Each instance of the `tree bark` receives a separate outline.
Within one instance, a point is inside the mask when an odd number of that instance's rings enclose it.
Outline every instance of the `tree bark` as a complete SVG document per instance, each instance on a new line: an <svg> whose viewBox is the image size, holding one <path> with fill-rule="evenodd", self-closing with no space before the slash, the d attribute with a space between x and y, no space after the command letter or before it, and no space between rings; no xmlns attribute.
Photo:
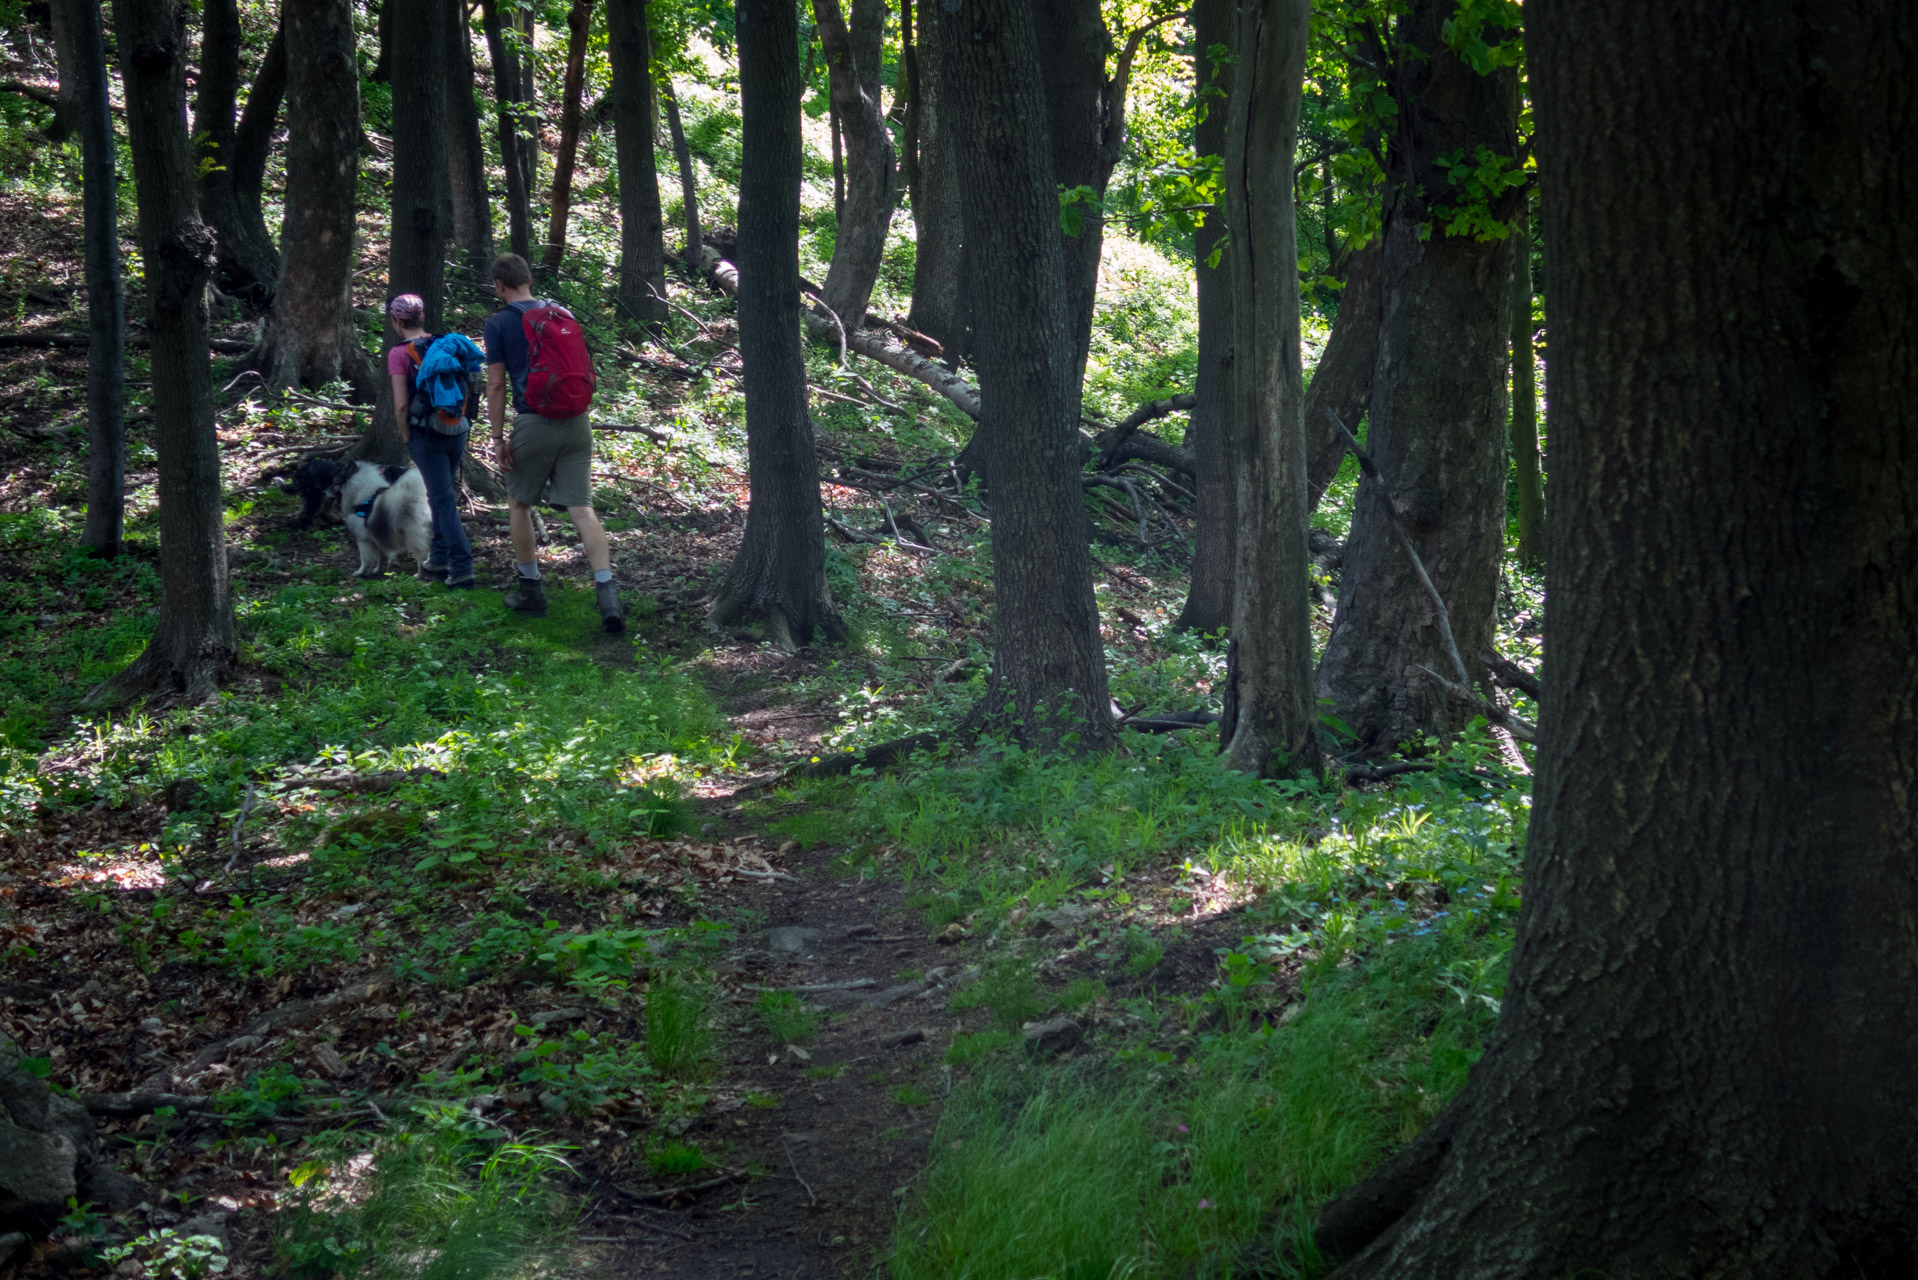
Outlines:
<svg viewBox="0 0 1918 1280"><path fill-rule="evenodd" d="M715 626L761 621L774 642L787 649L810 644L816 636L838 642L848 634L825 582L823 521L813 429L807 410L805 365L800 338L800 301L797 244L802 154L797 10L790 0L738 0L736 6L742 114L738 311L747 423L750 497L744 540L708 617Z"/></svg>
<svg viewBox="0 0 1918 1280"><path fill-rule="evenodd" d="M1054 157L1041 78L1036 7L1014 0L975 0L938 8L941 71L954 118L959 162L968 177L963 204L968 244L996 268L978 283L981 425L993 495L994 663L986 694L968 719L969 727L1002 726L1023 741L1103 749L1114 742L1100 624L1094 597L1086 518L1079 485L1080 346L1069 276L1074 267L1060 232Z"/></svg>
<svg viewBox="0 0 1918 1280"><path fill-rule="evenodd" d="M1512 384L1510 446L1514 464L1517 504L1517 553L1522 564L1535 568L1544 566L1544 504L1537 416L1531 261L1530 209L1521 212L1518 233L1514 235L1513 312L1511 332Z"/></svg>
<svg viewBox="0 0 1918 1280"><path fill-rule="evenodd" d="M911 201L916 243L914 278L908 325L940 342L945 361L955 369L967 353L967 335L971 325L971 275L967 258L959 179L942 78L938 26L932 4L921 4L916 15L918 41L915 53L917 93L912 111L917 147L912 174Z"/></svg>
<svg viewBox="0 0 1918 1280"><path fill-rule="evenodd" d="M475 73L466 0L445 0L446 66L448 185L451 197L452 235L483 282L493 254L492 218L478 112L475 102Z"/></svg>
<svg viewBox="0 0 1918 1280"><path fill-rule="evenodd" d="M287 247L260 347L251 360L271 389L319 388L341 377L349 382L361 403L375 404L381 378L360 343L351 306L359 164L360 109L352 0L312 0L285 6L282 32L301 57L293 59L287 94L286 200L282 238Z"/></svg>
<svg viewBox="0 0 1918 1280"><path fill-rule="evenodd" d="M1526 6L1554 343L1547 374L1554 433L1547 672L1525 892L1499 1024L1467 1087L1409 1153L1326 1212L1320 1239L1350 1253L1340 1280L1538 1277L1896 1277L1918 1270L1918 1091L1913 902L1918 900L1918 431L1918 305L1909 250L1918 231L1918 168L1896 155L1918 126L1910 74L1918 42L1909 7L1886 0L1726 7L1692 0L1625 0L1604 6L1545 1Z"/></svg>
<svg viewBox="0 0 1918 1280"><path fill-rule="evenodd" d="M684 132L676 92L669 79L662 82L660 90L681 187L682 203L682 223L686 241L680 257L689 264L697 265L702 242L695 170Z"/></svg>
<svg viewBox="0 0 1918 1280"><path fill-rule="evenodd" d="M1062 189L1089 188L1094 199L1074 206L1080 222L1077 232L1063 237L1066 266L1066 294L1078 376L1082 380L1089 347L1103 237L1103 217L1098 201L1103 199L1117 153L1116 146L1108 158L1106 126L1115 109L1105 71L1110 40L1099 0L1033 0L1035 21L1046 36L1038 47L1055 182ZM1059 235L1059 218L1054 214L1054 236Z"/></svg>
<svg viewBox="0 0 1918 1280"><path fill-rule="evenodd" d="M242 216L258 224L260 237L271 244L263 213L263 190L264 176L289 75L283 17L256 73L233 136L228 163L233 192Z"/></svg>
<svg viewBox="0 0 1918 1280"><path fill-rule="evenodd" d="M504 36L499 14L499 0L481 0L482 25L488 46L496 107L496 130L505 178L510 251L524 258L530 258L531 217L523 151L533 145L519 123L521 77L518 54Z"/></svg>
<svg viewBox="0 0 1918 1280"><path fill-rule="evenodd" d="M1350 254L1333 328L1306 394L1304 426L1307 443L1307 511L1314 511L1338 472L1348 450L1343 439L1329 424L1328 410L1356 434L1369 407L1379 346L1380 286L1383 240L1377 237Z"/></svg>
<svg viewBox="0 0 1918 1280"><path fill-rule="evenodd" d="M888 0L852 0L850 29L837 0L812 0L818 33L828 63L829 91L845 141L846 196L838 224L834 251L822 292L823 300L849 330L862 326L884 252L894 204L894 150L891 133L880 104L882 49Z"/></svg>
<svg viewBox="0 0 1918 1280"><path fill-rule="evenodd" d="M56 29L68 43L67 65L63 65L63 90L71 86L72 122L81 137L86 285L89 319L87 391L88 425L88 472L87 513L80 544L98 556L111 559L121 551L124 527L124 385L125 317L117 222L116 148L109 106L107 71L99 0L53 0Z"/></svg>
<svg viewBox="0 0 1918 1280"><path fill-rule="evenodd" d="M1516 150L1516 76L1508 68L1481 76L1446 46L1440 29L1453 12L1452 0L1417 0L1396 27L1399 125L1389 147L1381 274L1381 320L1366 445L1390 486L1361 485L1344 560L1338 610L1318 675L1318 693L1355 732L1360 749L1379 754L1459 729L1479 712L1475 703L1449 693L1424 670L1450 671L1441 623L1381 504L1390 500L1448 608L1452 632L1474 681L1483 675L1476 655L1491 644L1504 529L1507 337L1510 325L1512 243L1446 234L1431 206L1467 198L1453 189L1438 156L1485 147L1510 159ZM1492 213L1509 220L1516 206L1508 192Z"/></svg>
<svg viewBox="0 0 1918 1280"><path fill-rule="evenodd" d="M1185 440L1195 465L1194 547L1188 597L1176 624L1179 628L1214 634L1231 623L1238 525L1237 464L1240 400L1235 392L1232 275L1224 217L1209 212L1194 234L1198 335L1195 400ZM1208 51L1219 45L1230 46L1235 39L1233 0L1197 0L1192 7L1194 79L1201 115L1193 130L1196 156L1224 156L1233 64L1229 59L1215 65ZM1209 265L1213 253L1220 254L1217 266Z"/></svg>
<svg viewBox="0 0 1918 1280"><path fill-rule="evenodd" d="M549 270L559 266L564 256L580 127L585 57L589 38L593 0L573 0L567 19L569 38L561 107L560 135L552 190L549 226L542 264Z"/></svg>
<svg viewBox="0 0 1918 1280"><path fill-rule="evenodd" d="M88 71L83 65L85 34L75 28L80 18L72 6L51 0L49 17L59 84L53 105L54 116L46 134L48 141L57 144L83 129Z"/></svg>
<svg viewBox="0 0 1918 1280"><path fill-rule="evenodd" d="M237 0L204 0L202 34L193 129L198 153L200 216L217 237L216 276L224 291L264 306L279 270L278 256L257 210L249 217L238 197L232 170L241 32Z"/></svg>
<svg viewBox="0 0 1918 1280"><path fill-rule="evenodd" d="M122 70L147 293L160 534L161 604L150 643L130 667L89 693L88 702L99 705L154 692L178 692L197 702L212 697L234 661L237 637L226 564L219 446L215 431L206 330L206 289L215 256L215 236L198 218L192 146L184 128L188 44L185 5L178 0L115 0L115 32Z"/></svg>
<svg viewBox="0 0 1918 1280"><path fill-rule="evenodd" d="M367 75L368 80L375 83L388 83L391 78L391 54L394 37L392 23L394 0L378 0L375 19L376 63Z"/></svg>
<svg viewBox="0 0 1918 1280"><path fill-rule="evenodd" d="M608 0L607 15L621 223L618 305L622 314L656 335L662 331L668 314L665 291L663 226L656 165L652 106L653 86L646 0Z"/></svg>
<svg viewBox="0 0 1918 1280"><path fill-rule="evenodd" d="M1295 152L1310 12L1310 0L1264 0L1241 9L1224 170L1234 288L1233 333L1238 372L1234 380L1239 522L1227 694L1221 728L1225 761L1233 768L1269 777L1318 772L1317 719L1312 683L1302 371L1300 362L1298 261L1291 162Z"/></svg>

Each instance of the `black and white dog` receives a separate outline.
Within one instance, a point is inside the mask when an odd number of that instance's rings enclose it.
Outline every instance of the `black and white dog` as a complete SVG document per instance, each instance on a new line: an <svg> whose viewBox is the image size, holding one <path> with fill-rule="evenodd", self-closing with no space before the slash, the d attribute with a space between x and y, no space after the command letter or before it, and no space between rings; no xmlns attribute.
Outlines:
<svg viewBox="0 0 1918 1280"><path fill-rule="evenodd" d="M422 476L416 467L380 466L364 459L343 466L330 493L338 495L338 513L359 550L360 564L353 577L375 577L385 572L390 556L403 549L413 556L422 575L428 560L432 535L430 508Z"/></svg>

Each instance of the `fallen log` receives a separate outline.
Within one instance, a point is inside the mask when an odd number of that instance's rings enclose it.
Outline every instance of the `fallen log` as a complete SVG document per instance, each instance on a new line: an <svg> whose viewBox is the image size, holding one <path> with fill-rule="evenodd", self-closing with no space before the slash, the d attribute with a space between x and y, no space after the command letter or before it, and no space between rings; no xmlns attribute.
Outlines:
<svg viewBox="0 0 1918 1280"><path fill-rule="evenodd" d="M370 773L348 773L294 775L281 780L289 786L300 789L331 790L362 794L386 791L408 782L429 778L441 779L446 776L445 772L425 767L416 767L410 769L385 771Z"/></svg>
<svg viewBox="0 0 1918 1280"><path fill-rule="evenodd" d="M39 347L87 349L92 339L85 334L0 334L0 348L34 348ZM208 339L208 350L224 354L244 354L253 350L255 345L252 341L233 339ZM131 347L147 347L150 341L143 335L129 335L125 343Z"/></svg>

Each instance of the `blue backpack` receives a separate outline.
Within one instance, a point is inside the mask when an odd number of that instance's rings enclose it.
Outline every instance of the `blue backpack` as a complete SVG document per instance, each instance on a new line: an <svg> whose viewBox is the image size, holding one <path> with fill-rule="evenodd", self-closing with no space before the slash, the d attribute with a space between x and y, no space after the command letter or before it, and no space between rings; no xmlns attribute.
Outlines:
<svg viewBox="0 0 1918 1280"><path fill-rule="evenodd" d="M459 333L439 336L426 335L407 343L412 367L413 388L408 407L408 423L414 429L431 429L444 435L458 435L469 431L476 398L471 379L484 364L484 353L469 339Z"/></svg>

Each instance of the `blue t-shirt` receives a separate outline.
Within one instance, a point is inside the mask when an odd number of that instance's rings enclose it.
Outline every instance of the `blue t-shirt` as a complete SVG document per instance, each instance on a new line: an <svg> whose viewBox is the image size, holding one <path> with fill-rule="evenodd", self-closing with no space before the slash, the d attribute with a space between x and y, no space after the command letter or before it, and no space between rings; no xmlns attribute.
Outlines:
<svg viewBox="0 0 1918 1280"><path fill-rule="evenodd" d="M509 381L515 412L523 414L532 412L525 399L525 385L528 371L529 353L521 317L523 312L541 304L539 299L529 299L510 303L487 319L484 328L485 357L488 364L504 364Z"/></svg>

